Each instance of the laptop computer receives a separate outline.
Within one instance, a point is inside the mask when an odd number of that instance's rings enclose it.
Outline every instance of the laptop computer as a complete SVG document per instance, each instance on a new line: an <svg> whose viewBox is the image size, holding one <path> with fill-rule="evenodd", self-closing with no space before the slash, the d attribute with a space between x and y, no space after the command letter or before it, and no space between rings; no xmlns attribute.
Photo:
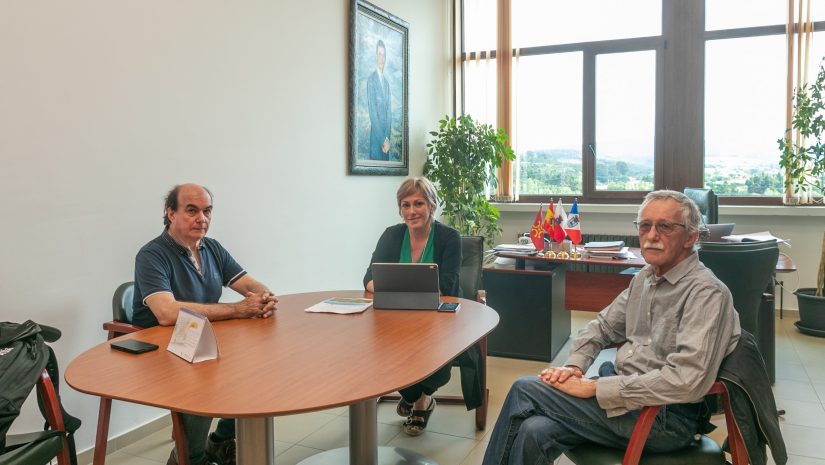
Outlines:
<svg viewBox="0 0 825 465"><path fill-rule="evenodd" d="M720 223L718 224L707 224L706 226L708 229L708 237L707 241L714 242L721 242L723 241L722 237L730 235L735 227L735 223Z"/></svg>
<svg viewBox="0 0 825 465"><path fill-rule="evenodd" d="M406 309L437 310L440 304L439 289L438 266L434 264L416 263L372 263L372 270L374 290L373 305L374 309Z"/></svg>

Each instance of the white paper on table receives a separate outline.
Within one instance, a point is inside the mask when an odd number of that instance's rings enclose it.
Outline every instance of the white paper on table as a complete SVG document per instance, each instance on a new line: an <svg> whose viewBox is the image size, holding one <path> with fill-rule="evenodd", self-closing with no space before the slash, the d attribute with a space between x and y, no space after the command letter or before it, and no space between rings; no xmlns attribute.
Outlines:
<svg viewBox="0 0 825 465"><path fill-rule="evenodd" d="M761 231L761 232L742 234L723 236L722 239L734 242L742 242L743 240L758 241L774 240L780 243L782 243L790 247L790 243L786 240L774 236L768 231Z"/></svg>
<svg viewBox="0 0 825 465"><path fill-rule="evenodd" d="M191 363L195 363L218 358L219 352L215 335L211 324L206 317L186 308L181 307L178 316L167 350Z"/></svg>
<svg viewBox="0 0 825 465"><path fill-rule="evenodd" d="M360 313L368 309L372 304L372 300L363 298L352 298L334 297L316 304L306 309L305 312L348 314Z"/></svg>

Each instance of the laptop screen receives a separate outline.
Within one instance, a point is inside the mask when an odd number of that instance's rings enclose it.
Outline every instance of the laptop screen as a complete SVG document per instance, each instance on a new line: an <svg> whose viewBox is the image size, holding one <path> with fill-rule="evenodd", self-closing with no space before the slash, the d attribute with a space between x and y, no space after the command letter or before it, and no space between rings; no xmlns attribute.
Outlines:
<svg viewBox="0 0 825 465"><path fill-rule="evenodd" d="M438 268L437 264L400 263L372 263L372 268L374 291L374 309L437 309L439 304L439 289Z"/></svg>
<svg viewBox="0 0 825 465"><path fill-rule="evenodd" d="M372 270L375 292L439 292L438 265L434 264L414 263L372 263Z"/></svg>

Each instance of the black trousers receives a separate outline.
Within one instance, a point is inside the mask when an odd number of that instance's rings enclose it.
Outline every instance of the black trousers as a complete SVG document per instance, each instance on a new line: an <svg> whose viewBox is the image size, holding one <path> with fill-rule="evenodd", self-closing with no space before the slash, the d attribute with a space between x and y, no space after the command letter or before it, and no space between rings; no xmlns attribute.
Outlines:
<svg viewBox="0 0 825 465"><path fill-rule="evenodd" d="M447 384L450 381L452 364L448 364L438 370L428 377L418 383L403 389L398 390L400 394L405 401L411 404L415 402L422 394L431 395L439 388Z"/></svg>

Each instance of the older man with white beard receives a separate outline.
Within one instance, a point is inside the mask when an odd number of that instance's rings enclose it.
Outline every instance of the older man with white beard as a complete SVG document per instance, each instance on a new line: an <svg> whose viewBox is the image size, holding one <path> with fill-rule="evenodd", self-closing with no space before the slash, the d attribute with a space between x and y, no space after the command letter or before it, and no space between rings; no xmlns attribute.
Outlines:
<svg viewBox="0 0 825 465"><path fill-rule="evenodd" d="M572 344L571 355L562 367L549 367L538 375L519 378L511 388L495 426L483 461L484 465L511 465L551 463L565 451L589 441L617 448L625 448L641 408L650 405L669 405L661 410L648 438L646 450L661 452L679 449L692 443L706 414L700 402L714 381L723 358L735 349L740 335L739 321L729 291L698 259L694 246L698 238L700 214L696 205L681 192L662 190L649 193L641 204L635 224L639 232L642 254L647 264L632 280L629 287L580 332ZM611 344L622 344L617 352L615 363L607 362L599 369L599 379L588 379L583 376L600 351Z"/></svg>

